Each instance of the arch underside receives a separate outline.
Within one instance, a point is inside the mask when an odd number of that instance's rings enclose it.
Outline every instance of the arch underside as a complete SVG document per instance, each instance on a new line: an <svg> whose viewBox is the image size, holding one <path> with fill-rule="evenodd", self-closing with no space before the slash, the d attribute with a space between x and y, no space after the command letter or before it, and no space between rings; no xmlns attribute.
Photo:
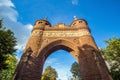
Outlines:
<svg viewBox="0 0 120 80"><path fill-rule="evenodd" d="M45 58L45 59L53 52L57 50L62 49L67 51L71 53L72 56L76 59L78 58L75 57L78 52L78 48L79 47L75 46L76 45L71 42L66 40L60 40L62 39L53 41L47 45L40 51L38 56L46 57Z"/></svg>

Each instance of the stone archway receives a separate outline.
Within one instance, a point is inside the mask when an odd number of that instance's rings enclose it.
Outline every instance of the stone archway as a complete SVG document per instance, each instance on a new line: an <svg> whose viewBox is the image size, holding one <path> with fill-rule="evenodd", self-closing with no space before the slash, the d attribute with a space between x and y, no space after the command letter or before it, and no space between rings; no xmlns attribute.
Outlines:
<svg viewBox="0 0 120 80"><path fill-rule="evenodd" d="M72 55L77 62L78 62L77 55L78 51L76 50L78 50L77 46L76 46L72 43L66 40L58 39L56 40L51 42L42 49L41 49L39 53L41 53L37 56L42 58L42 61L40 62L44 62L40 64L42 64L41 73L42 74L43 67L45 63L46 60L49 56L50 55L55 51L59 50L60 49L67 51ZM74 46L74 47L73 48L73 46ZM42 50L42 51L41 52L41 50ZM58 56L59 56L59 55L58 54ZM61 59L61 61L62 61L62 60ZM64 65L63 64L63 66L64 66Z"/></svg>
<svg viewBox="0 0 120 80"><path fill-rule="evenodd" d="M21 58L14 74L13 80L40 80L41 78L43 66L46 59L52 52L59 49L63 49L69 51L79 63L80 71L82 79L83 80L112 80L112 78L110 76L107 68L103 58L102 59L101 53L97 47L91 34L87 22L83 19L76 19L70 24L72 25L68 26L64 24L58 24L54 26L51 26L51 25L48 21L44 20L40 20L36 21L30 38L27 44L23 54Z"/></svg>
<svg viewBox="0 0 120 80"><path fill-rule="evenodd" d="M57 50L62 49L67 51L71 53L71 55L73 55L76 60L78 60L77 57L78 50L78 46L75 44L71 42L64 39L57 39L53 41L46 45L44 46L46 47L41 48L39 51L40 55L39 53L38 58L39 56L42 57L40 56L45 57L45 59L53 52Z"/></svg>

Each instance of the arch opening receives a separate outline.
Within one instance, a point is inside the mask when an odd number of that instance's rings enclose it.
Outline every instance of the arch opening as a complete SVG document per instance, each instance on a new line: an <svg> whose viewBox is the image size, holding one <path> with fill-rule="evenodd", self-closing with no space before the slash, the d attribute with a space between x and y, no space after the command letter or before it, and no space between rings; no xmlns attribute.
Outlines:
<svg viewBox="0 0 120 80"><path fill-rule="evenodd" d="M75 62L78 62L78 58L77 53L78 55L78 49L76 45L75 47L75 44L69 41L65 40L58 39L60 40L56 40L50 43L44 47L40 53L41 54L37 56L42 58L42 73L43 72L44 67L43 69L43 67L46 61L47 61L47 57L49 60L49 56L50 56L55 52L61 50L65 52L66 54L66 52L74 59L74 63ZM71 66L73 63L73 62L71 62ZM80 74L80 70L79 68L79 72ZM67 60L67 57L63 57L66 58ZM65 65L63 64L62 64L63 66ZM80 67L80 66L78 63L79 67ZM70 72L69 70L68 72ZM41 76L42 74L41 72ZM69 77L70 79L70 76Z"/></svg>
<svg viewBox="0 0 120 80"><path fill-rule="evenodd" d="M76 71L78 73L77 75L79 75L79 76L75 77L76 76L72 76L74 75L71 70L71 69L72 68L72 70L74 70L74 71L76 70L71 67L73 66L72 65L74 64L74 68L75 67L78 69L79 67L78 66L76 67L76 64L75 63L79 64L78 63L72 54L68 51L64 49L60 48L61 49L58 49L51 53L47 58L44 63L42 74L44 74L46 68L49 66L56 70L56 71L58 75L58 76L57 80L68 80L80 78L80 73L80 71ZM40 79L42 80L42 78Z"/></svg>
<svg viewBox="0 0 120 80"><path fill-rule="evenodd" d="M77 60L77 55L79 52L77 45L76 47L75 44L67 40L62 39L64 40L61 39L59 39L51 42L40 50L42 52L38 52L41 53L37 56L39 57L42 56L40 57L44 57L44 62L48 56L53 52L57 50L62 49L67 51L71 53L71 56L72 54L77 61L78 59Z"/></svg>

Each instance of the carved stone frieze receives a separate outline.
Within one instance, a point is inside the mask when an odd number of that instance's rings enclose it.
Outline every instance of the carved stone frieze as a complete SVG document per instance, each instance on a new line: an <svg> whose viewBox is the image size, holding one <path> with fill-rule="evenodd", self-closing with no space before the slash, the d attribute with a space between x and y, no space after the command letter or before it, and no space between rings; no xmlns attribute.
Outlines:
<svg viewBox="0 0 120 80"><path fill-rule="evenodd" d="M38 31L33 31L32 36L42 36L43 34L43 37L78 37L86 35L90 35L90 33L86 30L80 30L76 31L48 31L44 32Z"/></svg>
<svg viewBox="0 0 120 80"><path fill-rule="evenodd" d="M90 33L86 30L81 30L77 31L53 31L45 32L43 33L43 37L78 37L86 35L90 35Z"/></svg>
<svg viewBox="0 0 120 80"><path fill-rule="evenodd" d="M42 36L42 31L38 30L34 30L36 31L33 31L31 35L34 36Z"/></svg>

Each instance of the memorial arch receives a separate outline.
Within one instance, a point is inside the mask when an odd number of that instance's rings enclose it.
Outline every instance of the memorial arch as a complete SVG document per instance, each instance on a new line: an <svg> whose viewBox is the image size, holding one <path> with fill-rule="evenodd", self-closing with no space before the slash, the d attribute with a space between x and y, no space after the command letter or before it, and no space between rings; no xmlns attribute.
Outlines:
<svg viewBox="0 0 120 80"><path fill-rule="evenodd" d="M68 26L64 24L59 24L52 26L51 25L47 20L38 20L36 21L34 26L29 40L26 46L23 54L15 71L13 78L13 80L40 80L41 78L43 67L45 61L50 54L54 51L61 49L68 51L76 60L79 64L80 71L82 80L112 80L112 79L109 73L106 65L100 51L97 46L92 36L86 20L82 19L76 19L69 25L71 26Z"/></svg>

